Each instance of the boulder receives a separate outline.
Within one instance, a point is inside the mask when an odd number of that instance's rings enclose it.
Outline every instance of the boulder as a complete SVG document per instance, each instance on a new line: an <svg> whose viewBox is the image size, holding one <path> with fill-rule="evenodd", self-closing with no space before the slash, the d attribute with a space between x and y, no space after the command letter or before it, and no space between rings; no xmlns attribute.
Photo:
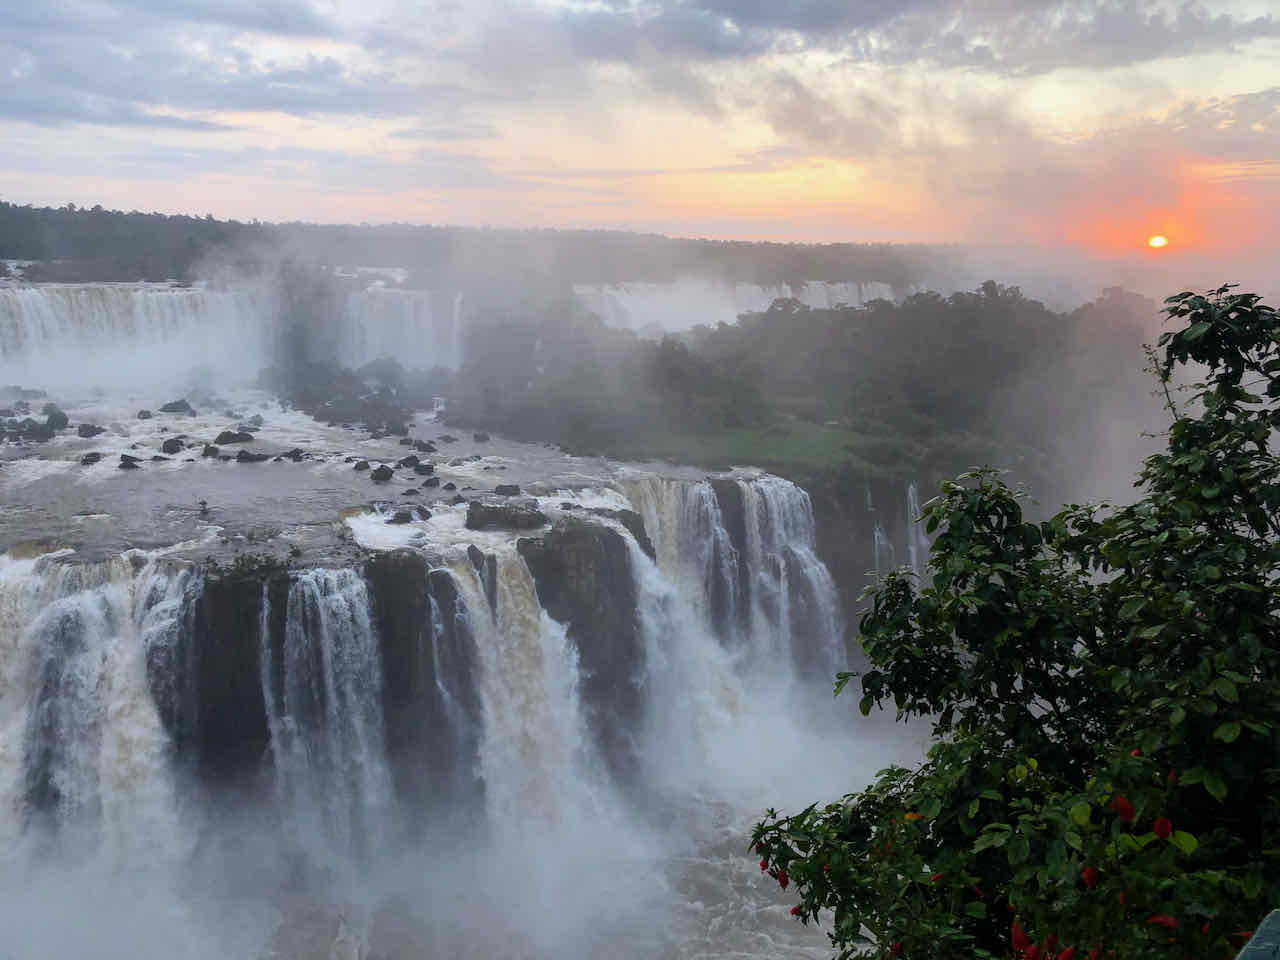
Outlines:
<svg viewBox="0 0 1280 960"><path fill-rule="evenodd" d="M172 455L181 451L184 447L183 441L175 437L167 439L162 443L161 448L163 453Z"/></svg>
<svg viewBox="0 0 1280 960"><path fill-rule="evenodd" d="M81 457L81 464L85 466L91 465L99 462L102 458L102 454L98 452L88 452Z"/></svg>
<svg viewBox="0 0 1280 960"><path fill-rule="evenodd" d="M455 491L457 488L456 484L451 481L443 484L442 489L448 491Z"/></svg>
<svg viewBox="0 0 1280 960"><path fill-rule="evenodd" d="M367 471L371 469L370 463L366 460L359 460L354 465L353 469L358 472Z"/></svg>
<svg viewBox="0 0 1280 960"><path fill-rule="evenodd" d="M419 441L414 441L414 449L421 453L432 453L437 451L433 443L425 441Z"/></svg>
<svg viewBox="0 0 1280 960"><path fill-rule="evenodd" d="M241 449L235 458L238 463L257 463L265 461L269 459L269 455L265 454L251 452L247 450Z"/></svg>
<svg viewBox="0 0 1280 960"><path fill-rule="evenodd" d="M371 479L376 483L385 483L390 481L394 475L394 471L388 466L384 464L371 471Z"/></svg>
<svg viewBox="0 0 1280 960"><path fill-rule="evenodd" d="M256 414L243 421L251 428L261 428L265 422L263 418L260 414Z"/></svg>
<svg viewBox="0 0 1280 960"><path fill-rule="evenodd" d="M160 462L169 461L171 458L158 454L154 455L150 458L152 462Z"/></svg>
<svg viewBox="0 0 1280 960"><path fill-rule="evenodd" d="M427 463L419 463L413 467L414 473L421 476L431 476L434 472L434 465Z"/></svg>
<svg viewBox="0 0 1280 960"><path fill-rule="evenodd" d="M519 486L515 484L500 484L495 487L495 494L499 496L518 496L522 493Z"/></svg>
<svg viewBox="0 0 1280 960"><path fill-rule="evenodd" d="M389 524L406 524L412 522L413 518L411 511L407 510L398 510L386 522Z"/></svg>
<svg viewBox="0 0 1280 960"><path fill-rule="evenodd" d="M202 457L218 457L220 454L220 449L215 445L211 444L207 444L203 446Z"/></svg>
<svg viewBox="0 0 1280 960"><path fill-rule="evenodd" d="M151 411L147 409L140 409L135 417L140 420L152 419L153 415Z"/></svg>
<svg viewBox="0 0 1280 960"><path fill-rule="evenodd" d="M42 405L41 414L47 416L60 410L55 403L49 402Z"/></svg>
<svg viewBox="0 0 1280 960"><path fill-rule="evenodd" d="M402 496L411 497L421 496L421 491L415 488L410 488L402 491Z"/></svg>
<svg viewBox="0 0 1280 960"><path fill-rule="evenodd" d="M397 461L397 466L403 468L413 468L419 465L420 461L417 456L411 454Z"/></svg>
<svg viewBox="0 0 1280 960"><path fill-rule="evenodd" d="M631 510L616 510L604 508L592 508L588 511L595 515L612 519L622 524L632 535L643 551L652 559L656 559L655 548L646 531L643 519L639 514Z"/></svg>
<svg viewBox="0 0 1280 960"><path fill-rule="evenodd" d="M412 446L414 441L408 437L401 437L398 444L405 446Z"/></svg>
<svg viewBox="0 0 1280 960"><path fill-rule="evenodd" d="M301 448L294 448L283 454L283 458L288 459L296 463L300 462L304 459L305 453Z"/></svg>
<svg viewBox="0 0 1280 960"><path fill-rule="evenodd" d="M474 568L478 572L483 571L485 567L485 555L478 547L473 544L468 546L467 551L468 556Z"/></svg>
<svg viewBox="0 0 1280 960"><path fill-rule="evenodd" d="M537 509L536 500L528 500L496 502L489 500L474 500L469 503L465 525L469 529L477 530L490 529L534 529L547 523L547 517Z"/></svg>
<svg viewBox="0 0 1280 960"><path fill-rule="evenodd" d="M486 432L480 431L473 434L473 440L476 442L487 442L491 440L490 435Z"/></svg>
<svg viewBox="0 0 1280 960"><path fill-rule="evenodd" d="M457 494L448 501L450 505L460 505L468 502L467 498L464 497L459 494Z"/></svg>
<svg viewBox="0 0 1280 960"><path fill-rule="evenodd" d="M425 521L431 519L432 514L429 510L422 506L418 506L414 508L414 512L419 520Z"/></svg>
<svg viewBox="0 0 1280 960"><path fill-rule="evenodd" d="M250 433L245 431L222 431L215 439L214 443L219 446L229 444L252 443L255 437Z"/></svg>
<svg viewBox="0 0 1280 960"><path fill-rule="evenodd" d="M89 439L105 432L105 428L96 425L85 423L80 423L77 428L77 435L81 438Z"/></svg>
<svg viewBox="0 0 1280 960"><path fill-rule="evenodd" d="M444 434L437 438L440 442L445 443L453 443L458 441L458 438L454 436L448 434Z"/></svg>
<svg viewBox="0 0 1280 960"><path fill-rule="evenodd" d="M195 415L196 412L185 398L166 403L159 408L162 413L189 415Z"/></svg>
<svg viewBox="0 0 1280 960"><path fill-rule="evenodd" d="M408 435L408 425L402 420L391 419L386 421L386 432L391 435L404 436Z"/></svg>
<svg viewBox="0 0 1280 960"><path fill-rule="evenodd" d="M66 428L69 424L69 418L66 413L55 407L52 411L48 412L45 424L50 430L61 430Z"/></svg>
<svg viewBox="0 0 1280 960"><path fill-rule="evenodd" d="M440 486L440 481L438 477L430 476L424 480L423 485L424 488L432 488Z"/></svg>
<svg viewBox="0 0 1280 960"><path fill-rule="evenodd" d="M140 459L126 454L121 454L118 469L133 470L139 469Z"/></svg>

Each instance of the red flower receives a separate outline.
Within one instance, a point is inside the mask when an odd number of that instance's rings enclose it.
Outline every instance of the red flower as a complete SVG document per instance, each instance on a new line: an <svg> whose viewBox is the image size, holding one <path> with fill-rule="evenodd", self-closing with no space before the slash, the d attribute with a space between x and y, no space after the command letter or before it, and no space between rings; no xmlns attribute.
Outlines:
<svg viewBox="0 0 1280 960"><path fill-rule="evenodd" d="M1058 943L1058 939L1057 935L1052 933L1046 937L1044 943L1044 950L1048 953L1053 951L1056 947Z"/></svg>
<svg viewBox="0 0 1280 960"><path fill-rule="evenodd" d="M1111 801L1108 808L1112 810L1125 822L1132 822L1135 817L1135 811L1131 802L1124 795L1117 795Z"/></svg>
<svg viewBox="0 0 1280 960"><path fill-rule="evenodd" d="M762 858L759 865L762 872L768 870L768 861L763 859Z"/></svg>
<svg viewBox="0 0 1280 960"><path fill-rule="evenodd" d="M765 848L762 842L758 842L755 846L755 851L763 856L766 853Z"/></svg>
<svg viewBox="0 0 1280 960"><path fill-rule="evenodd" d="M777 878L780 886L784 891L789 883L789 878L786 871L782 869L779 873Z"/></svg>
<svg viewBox="0 0 1280 960"><path fill-rule="evenodd" d="M1076 949L1075 947L1068 947L1058 955L1057 960L1074 960Z"/></svg>
<svg viewBox="0 0 1280 960"><path fill-rule="evenodd" d="M1171 771L1168 776L1168 781L1169 785L1173 785L1177 783L1178 775L1176 771Z"/></svg>
<svg viewBox="0 0 1280 960"><path fill-rule="evenodd" d="M1174 830L1171 821L1166 817L1162 816L1155 819L1152 830L1154 834L1161 839L1168 839Z"/></svg>
<svg viewBox="0 0 1280 960"><path fill-rule="evenodd" d="M1171 916L1163 914L1159 914L1149 917L1146 921L1148 925L1158 925L1171 930L1176 929L1177 925L1177 920Z"/></svg>
<svg viewBox="0 0 1280 960"><path fill-rule="evenodd" d="M1085 867L1081 874L1081 878L1088 889L1094 889L1098 882L1099 875L1097 869L1091 865Z"/></svg>
<svg viewBox="0 0 1280 960"><path fill-rule="evenodd" d="M980 899L985 899L985 895L981 887L975 885L972 889L977 897Z"/></svg>
<svg viewBox="0 0 1280 960"><path fill-rule="evenodd" d="M1099 960L1100 955L1099 950L1095 948L1090 950L1087 957L1087 960Z"/></svg>
<svg viewBox="0 0 1280 960"><path fill-rule="evenodd" d="M1020 924L1015 920L1011 926L1011 936L1012 946L1015 952L1022 952L1032 944Z"/></svg>
<svg viewBox="0 0 1280 960"><path fill-rule="evenodd" d="M1033 944L1023 950L1023 954L1024 960L1040 960L1040 953L1039 948Z"/></svg>
<svg viewBox="0 0 1280 960"><path fill-rule="evenodd" d="M832 867L828 864L824 864L823 868L824 872L829 873Z"/></svg>
<svg viewBox="0 0 1280 960"><path fill-rule="evenodd" d="M893 956L899 956L902 952L903 946L901 942L895 942L891 947L891 952Z"/></svg>
<svg viewBox="0 0 1280 960"><path fill-rule="evenodd" d="M1211 920L1206 920L1201 929L1202 934L1208 935L1211 923Z"/></svg>
<svg viewBox="0 0 1280 960"><path fill-rule="evenodd" d="M931 878L930 882L935 884L944 876L940 873L935 873Z"/></svg>
<svg viewBox="0 0 1280 960"><path fill-rule="evenodd" d="M1140 749L1136 748L1131 751L1131 756L1136 758L1140 756Z"/></svg>
<svg viewBox="0 0 1280 960"><path fill-rule="evenodd" d="M801 905L797 905L792 907L791 912L790 910L792 916L800 916L801 912Z"/></svg>

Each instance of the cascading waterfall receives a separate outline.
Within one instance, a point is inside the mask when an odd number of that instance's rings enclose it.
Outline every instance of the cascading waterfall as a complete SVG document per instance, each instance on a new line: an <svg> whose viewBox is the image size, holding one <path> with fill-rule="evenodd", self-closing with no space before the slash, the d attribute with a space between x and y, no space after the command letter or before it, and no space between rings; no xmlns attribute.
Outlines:
<svg viewBox="0 0 1280 960"><path fill-rule="evenodd" d="M511 548L496 553L497 587L492 608L483 582L474 568L464 563L453 570L479 656L479 688L484 724L480 746L480 768L484 781L489 823L495 829L523 829L531 821L562 827L585 813L598 811L593 792L599 788L599 767L590 756L579 701L578 659L563 627L541 610L531 574L522 558Z"/></svg>
<svg viewBox="0 0 1280 960"><path fill-rule="evenodd" d="M98 850L110 860L145 850L154 858L179 857L187 846L178 824L170 746L148 685L146 649L172 632L187 592L190 571L165 568L130 553L103 562L71 564L52 554L30 560L0 559L0 800L11 815L0 819L9 850L17 850L23 826L37 826L50 835L75 837L69 845Z"/></svg>
<svg viewBox="0 0 1280 960"><path fill-rule="evenodd" d="M844 623L835 585L816 552L816 527L809 495L792 482L773 476L738 482L745 503L746 563L752 579L751 632L755 662L762 669L788 656L800 669L811 668L828 677L843 666L842 640Z"/></svg>
<svg viewBox="0 0 1280 960"><path fill-rule="evenodd" d="M290 825L306 847L322 843L342 851L379 848L392 821L392 789L384 749L381 698L381 668L365 582L355 570L307 570L294 575L290 582L282 648L275 651L270 629L270 600L263 591L261 647L263 688L280 807L291 815Z"/></svg>
<svg viewBox="0 0 1280 960"><path fill-rule="evenodd" d="M923 575L927 567L931 542L921 521L921 508L918 490L916 483L912 482L907 485L906 495L907 525L907 546L910 569L918 576Z"/></svg>
<svg viewBox="0 0 1280 960"><path fill-rule="evenodd" d="M773 476L719 482L721 489L741 502L741 533L737 544L715 486L710 481L684 481L648 476L627 483L628 493L654 539L659 567L666 576L683 585L693 585L691 602L704 628L713 631L728 648L738 651L750 668L768 670L785 663L830 673L842 663L843 618L835 585L816 552L816 528L809 496L792 482Z"/></svg>

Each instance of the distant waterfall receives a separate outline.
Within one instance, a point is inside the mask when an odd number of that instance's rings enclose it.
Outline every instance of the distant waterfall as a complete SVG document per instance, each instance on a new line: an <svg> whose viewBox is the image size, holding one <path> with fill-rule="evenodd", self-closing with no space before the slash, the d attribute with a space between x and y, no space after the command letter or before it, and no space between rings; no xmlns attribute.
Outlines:
<svg viewBox="0 0 1280 960"><path fill-rule="evenodd" d="M794 298L813 308L831 308L842 304L858 308L875 299L895 299L894 291L888 284L880 282L816 282L765 285L742 283L728 283L706 276L688 275L667 283L625 282L613 284L579 284L574 286L575 293L584 306L610 326L656 335L687 330L699 324L735 323L741 313L766 311L776 298Z"/></svg>
<svg viewBox="0 0 1280 960"><path fill-rule="evenodd" d="M392 793L383 740L380 664L365 582L354 570L308 570L295 575L289 588L282 650L275 650L269 628L270 598L264 594L262 609L262 678L280 808L291 813L291 826L301 834L304 845L322 841L339 849L377 848L392 819Z"/></svg>
<svg viewBox="0 0 1280 960"><path fill-rule="evenodd" d="M907 543L909 566L917 576L922 576L927 569L931 542L921 519L921 507L918 490L916 483L912 482L907 485L906 495L907 525Z"/></svg>
<svg viewBox="0 0 1280 960"><path fill-rule="evenodd" d="M425 369L436 367L456 368L461 364L462 338L462 293L450 297L443 292L372 287L349 295L347 303L347 321L339 341L339 356L342 363L355 367L382 357L392 357L406 367Z"/></svg>

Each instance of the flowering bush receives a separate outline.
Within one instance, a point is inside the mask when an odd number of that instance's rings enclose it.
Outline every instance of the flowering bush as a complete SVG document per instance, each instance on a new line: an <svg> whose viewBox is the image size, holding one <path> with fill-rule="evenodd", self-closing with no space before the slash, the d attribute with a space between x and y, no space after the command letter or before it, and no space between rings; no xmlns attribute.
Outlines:
<svg viewBox="0 0 1280 960"><path fill-rule="evenodd" d="M922 521L936 537L924 583L905 570L891 574L872 590L860 637L871 669L837 677L837 694L855 676L860 679L862 713L891 701L900 717L930 717L935 741L920 769L887 769L864 791L786 817L770 810L751 838L766 870L795 884L801 921L825 923L839 957L1084 959L1227 958L1280 895L1280 463L1268 446L1280 416L1280 317L1256 297L1223 288L1203 297L1184 292L1165 303L1178 328L1163 335L1155 365L1172 417L1165 451L1147 459L1138 481L1143 499L1120 510L1071 505L1043 524L1025 523L1019 500L990 469L965 474L924 507ZM1169 388L1175 367L1207 373L1188 405L1178 407Z"/></svg>

